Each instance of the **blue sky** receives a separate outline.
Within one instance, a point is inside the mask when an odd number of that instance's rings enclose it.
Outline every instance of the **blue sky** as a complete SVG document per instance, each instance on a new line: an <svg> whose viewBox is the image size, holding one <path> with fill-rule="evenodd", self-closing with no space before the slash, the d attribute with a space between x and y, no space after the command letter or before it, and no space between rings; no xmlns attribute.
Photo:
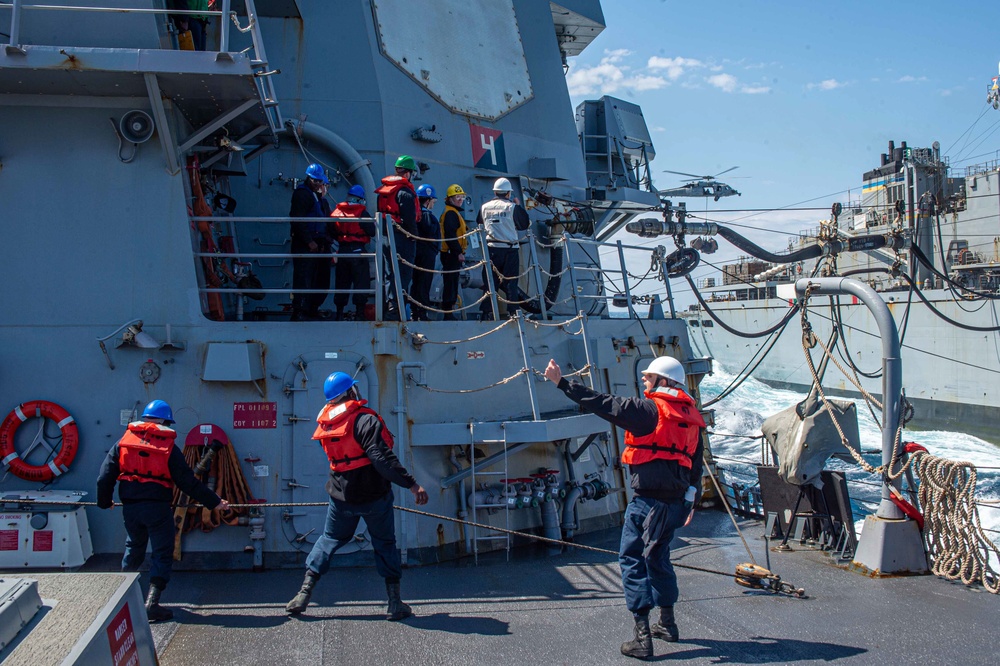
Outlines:
<svg viewBox="0 0 1000 666"><path fill-rule="evenodd" d="M660 0L606 0L603 5L607 28L579 57L571 58L567 78L574 103L608 94L640 104L655 143L654 182L660 188L680 186L682 177L663 173L663 169L710 175L736 165L740 168L721 178L743 194L708 203L709 218L724 220L747 215L711 211L735 208L777 208L816 198L809 206L828 207L832 202L859 198L862 173L876 166L890 139L916 147L929 147L936 139L956 167L996 158L1000 147L1000 111L986 108L986 89L1000 60L1000 2L779 2L775 1L695 3ZM812 226L827 216L817 210L754 214L740 222L771 230L748 234L758 242L775 250L784 246L787 233ZM704 199L686 199L689 210L705 213ZM726 248L713 258L736 256Z"/></svg>

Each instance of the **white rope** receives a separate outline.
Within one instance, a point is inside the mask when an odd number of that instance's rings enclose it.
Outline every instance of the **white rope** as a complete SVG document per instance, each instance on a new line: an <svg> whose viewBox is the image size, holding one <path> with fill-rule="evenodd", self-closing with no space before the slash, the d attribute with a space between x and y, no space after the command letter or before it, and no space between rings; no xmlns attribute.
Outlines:
<svg viewBox="0 0 1000 666"><path fill-rule="evenodd" d="M990 553L1000 559L1000 549L988 538L983 529L974 497L977 479L977 469L971 462L952 461L920 451L913 454L914 467L919 483L918 497L925 519L924 535L933 573L949 580L960 580L967 585L981 583L985 589L994 594L1000 593L1000 577L990 564Z"/></svg>

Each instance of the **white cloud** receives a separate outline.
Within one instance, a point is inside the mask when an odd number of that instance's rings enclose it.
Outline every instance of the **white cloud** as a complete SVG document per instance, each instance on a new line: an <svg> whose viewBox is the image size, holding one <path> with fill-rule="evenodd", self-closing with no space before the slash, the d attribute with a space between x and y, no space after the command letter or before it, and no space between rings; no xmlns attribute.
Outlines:
<svg viewBox="0 0 1000 666"><path fill-rule="evenodd" d="M638 92L658 89L668 85L667 81L658 76L641 75L637 75L625 79L622 83L622 87L629 88Z"/></svg>
<svg viewBox="0 0 1000 666"><path fill-rule="evenodd" d="M752 86L740 83L736 77L730 74L723 73L711 76L705 79L709 84L727 93L732 93L737 92L743 94L763 94L771 91L770 86Z"/></svg>
<svg viewBox="0 0 1000 666"><path fill-rule="evenodd" d="M567 85L572 96L590 95L595 93L610 94L625 89L636 92L660 89L670 84L661 76L632 72L631 68L621 62L634 53L627 49L605 50L605 55L597 66L585 67L570 72L567 76Z"/></svg>
<svg viewBox="0 0 1000 666"><path fill-rule="evenodd" d="M718 74L709 77L706 79L709 84L722 90L730 94L736 90L738 83L737 79L733 75L727 74Z"/></svg>
<svg viewBox="0 0 1000 666"><path fill-rule="evenodd" d="M905 75L900 78L897 82L901 83L920 82L925 82L928 80L926 76L915 77L911 75Z"/></svg>
<svg viewBox="0 0 1000 666"><path fill-rule="evenodd" d="M847 82L842 82L832 78L821 81L818 83L810 83L806 85L807 89L818 89L824 91L834 90L846 86Z"/></svg>
<svg viewBox="0 0 1000 666"><path fill-rule="evenodd" d="M613 92L620 85L620 81L626 78L623 69L611 63L603 62L595 67L586 67L570 72L567 76L567 83L570 94L576 96L593 94L597 92Z"/></svg>
<svg viewBox="0 0 1000 666"><path fill-rule="evenodd" d="M655 126L649 129L652 131L655 132L663 132L667 131L665 127L659 126Z"/></svg>
<svg viewBox="0 0 1000 666"><path fill-rule="evenodd" d="M626 57L632 55L633 51L623 48L614 50L606 49L604 50L605 56L602 60L602 62L616 63L621 61Z"/></svg>
<svg viewBox="0 0 1000 666"><path fill-rule="evenodd" d="M676 80L682 76L687 70L703 67L704 63L696 59L692 59L680 57L672 58L667 58L656 56L651 56L647 62L647 68L652 71L665 70L667 77L671 80Z"/></svg>

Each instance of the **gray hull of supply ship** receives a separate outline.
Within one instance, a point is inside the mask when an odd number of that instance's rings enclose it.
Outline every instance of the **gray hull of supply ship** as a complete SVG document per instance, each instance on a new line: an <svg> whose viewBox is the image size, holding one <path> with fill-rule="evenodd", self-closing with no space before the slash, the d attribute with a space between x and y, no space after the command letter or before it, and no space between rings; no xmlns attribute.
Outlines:
<svg viewBox="0 0 1000 666"><path fill-rule="evenodd" d="M312 436L327 374L348 371L396 436L396 452L431 495L428 511L564 536L620 522L630 484L616 464L623 437L600 420L580 413L538 374L551 356L600 390L638 394L638 373L654 355L671 354L685 361L693 392L711 364L692 355L684 322L651 308L650 319L609 319L607 278L630 289L623 260L602 267L594 238L629 220L632 208L656 202L644 174L653 151L639 108L602 99L572 115L562 69L566 56L578 54L604 27L599 2L586 0L541 3L517 0L436 3L432 23L415 4L392 0L341 2L223 2L211 16L208 51L179 51L162 2L135 0L116 4L136 12L106 11L95 1L47 12L21 3L0 6L0 23L10 35L0 54L0 194L4 212L5 320L0 336L8 473L2 481L9 508L28 515L48 511L28 495L43 486L91 493L103 456L150 399L165 399L173 406L179 442L205 443L222 430L255 497L273 503L324 502L328 464ZM471 223L498 175L511 178L534 223L521 242L522 287L543 312L539 320L503 319L504 304L485 300L496 321L477 321L482 236L471 236L458 322L389 322L382 314L382 264L396 261L381 235L369 248L376 279L365 311L354 321L289 321L293 256L289 236L288 202L308 163L322 162L332 176L331 202L343 199L350 184L364 185L373 211L375 185L402 153L420 162L420 181L442 189L457 182L470 194L464 215ZM323 525L323 507L290 507L242 516L236 525L184 536L182 567L214 562L233 567L299 565ZM430 560L511 545L508 537L409 514L398 518L398 544L408 558ZM120 553L125 536L119 512L85 508L95 554ZM75 436L79 449L71 463L58 453ZM12 541L31 543L33 526L25 526ZM60 406L72 420L40 418ZM14 408L31 400L45 404L21 414ZM368 548L363 532L354 551Z"/></svg>
<svg viewBox="0 0 1000 666"><path fill-rule="evenodd" d="M760 332L783 320L795 296L787 288L795 279L813 274L819 260L827 271L832 248L836 248L836 274L861 278L877 290L889 306L901 333L907 399L915 406L912 427L964 431L997 442L996 423L1000 415L1000 313L1000 251L996 242L1000 228L1000 172L995 162L968 167L959 176L952 176L937 147L916 149L890 144L880 166L864 174L863 201L843 206L838 215L790 240L788 254L763 253L723 267L722 276L702 279L697 286L706 301L685 312L694 348L735 372L750 367L755 378L776 387L807 391L813 380L803 358L801 329L797 315L775 336L746 337L725 329L722 323L741 333ZM870 393L881 394L880 343L872 318L861 304L850 298L811 300L808 320L821 339L828 340L834 327L838 332L838 358L845 369ZM831 366L825 382L832 392L857 398L861 394L848 376ZM899 251L884 247L862 253L870 239L880 236L898 239ZM824 248L822 258L797 259L798 252L817 243Z"/></svg>

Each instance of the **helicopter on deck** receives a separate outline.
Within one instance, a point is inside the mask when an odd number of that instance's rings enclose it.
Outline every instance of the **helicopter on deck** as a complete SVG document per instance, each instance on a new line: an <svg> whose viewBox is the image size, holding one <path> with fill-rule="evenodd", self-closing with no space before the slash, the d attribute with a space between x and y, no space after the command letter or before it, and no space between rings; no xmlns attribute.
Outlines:
<svg viewBox="0 0 1000 666"><path fill-rule="evenodd" d="M658 195L662 198L677 197L712 197L716 201L723 197L736 195L741 196L739 192L729 185L716 180L717 177L739 168L737 165L714 175L700 176L688 173L665 170L663 172L691 177L682 186L658 191Z"/></svg>

